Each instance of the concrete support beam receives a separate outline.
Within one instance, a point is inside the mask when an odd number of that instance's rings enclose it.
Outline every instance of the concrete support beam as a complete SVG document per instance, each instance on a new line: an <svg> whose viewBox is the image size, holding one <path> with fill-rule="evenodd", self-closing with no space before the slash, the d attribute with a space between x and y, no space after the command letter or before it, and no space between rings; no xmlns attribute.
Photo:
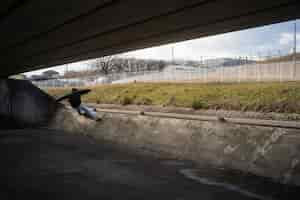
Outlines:
<svg viewBox="0 0 300 200"><path fill-rule="evenodd" d="M245 2L238 0L163 0L142 1L138 0L123 1L119 0L89 0L88 2L80 0L64 1L55 0L44 2L35 0L29 1L19 1L15 4L8 0L1 3L0 14L0 25L1 29L0 38L0 64L1 62L0 77L6 77L10 75L72 62L114 54L164 44L240 30L299 18L300 1L294 0L254 0Z"/></svg>

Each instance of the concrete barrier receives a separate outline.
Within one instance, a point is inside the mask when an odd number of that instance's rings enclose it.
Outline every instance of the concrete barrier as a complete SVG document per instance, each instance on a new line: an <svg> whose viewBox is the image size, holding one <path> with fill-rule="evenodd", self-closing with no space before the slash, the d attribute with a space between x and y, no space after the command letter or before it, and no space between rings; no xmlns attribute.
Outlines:
<svg viewBox="0 0 300 200"><path fill-rule="evenodd" d="M20 80L4 79L0 79L0 118L1 122L0 129L13 128L19 128L41 126L46 126L55 114L58 105L53 98L32 84L28 81Z"/></svg>
<svg viewBox="0 0 300 200"><path fill-rule="evenodd" d="M52 124L52 128L62 129L71 132L76 133L80 132L98 139L111 141L120 145L125 145L133 148L137 151L152 151L159 155L170 155L177 158L191 160L196 162L200 165L210 165L239 170L252 173L258 175L272 178L277 181L291 184L300 185L300 130L295 127L287 128L267 126L263 123L255 125L231 123L221 120L209 120L205 121L201 120L178 118L150 116L145 115L145 113L137 113L132 111L128 113L106 112L101 114L104 116L101 122L96 122L88 120L69 110L61 110L55 121Z"/></svg>

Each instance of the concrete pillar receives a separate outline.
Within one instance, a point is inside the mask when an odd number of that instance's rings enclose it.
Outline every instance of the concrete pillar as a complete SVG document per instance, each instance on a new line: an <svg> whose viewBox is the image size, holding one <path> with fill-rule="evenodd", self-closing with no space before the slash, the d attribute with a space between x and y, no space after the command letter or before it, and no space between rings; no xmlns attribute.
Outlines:
<svg viewBox="0 0 300 200"><path fill-rule="evenodd" d="M56 100L32 84L28 81L21 80L5 79L0 79L0 129L16 128L37 127L46 126L48 122L52 119L59 105L54 101Z"/></svg>

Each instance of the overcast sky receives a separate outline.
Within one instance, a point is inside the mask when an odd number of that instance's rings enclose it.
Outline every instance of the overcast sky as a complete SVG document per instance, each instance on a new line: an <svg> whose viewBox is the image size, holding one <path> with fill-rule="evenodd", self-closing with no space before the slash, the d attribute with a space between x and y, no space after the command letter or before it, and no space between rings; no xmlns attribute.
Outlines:
<svg viewBox="0 0 300 200"><path fill-rule="evenodd" d="M150 59L157 59L170 60L172 57L172 48L174 48L174 55L176 59L184 59L199 60L202 58L214 58L248 56L255 56L259 55L263 56L279 54L279 50L282 54L286 54L292 51L294 38L294 25L295 21L286 22L267 26L229 33L203 38L192 40L156 47L125 53L123 56ZM88 62L78 62L80 63L69 64L68 66L69 70L79 70L87 67ZM53 69L63 72L66 66L59 66ZM40 70L26 74L30 74L28 75L41 73L41 72L46 70ZM297 41L300 45L300 31L297 32ZM298 31L300 29L300 20L297 20Z"/></svg>

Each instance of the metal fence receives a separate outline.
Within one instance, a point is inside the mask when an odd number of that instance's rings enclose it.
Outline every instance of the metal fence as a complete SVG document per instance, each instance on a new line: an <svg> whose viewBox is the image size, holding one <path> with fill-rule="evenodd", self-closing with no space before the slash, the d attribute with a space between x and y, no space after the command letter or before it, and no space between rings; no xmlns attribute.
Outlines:
<svg viewBox="0 0 300 200"><path fill-rule="evenodd" d="M193 82L210 83L214 82L223 83L236 82L234 83L249 82L265 82L276 81L280 82L289 81L300 81L300 61L291 60L287 61L267 62L263 60L277 59L268 57L263 59L259 57L253 58L252 59L246 58L242 59L237 65L228 65L203 61L197 66L190 66L182 64L180 65L170 65L161 71L150 71L130 72L116 73L105 76L92 76L73 79L59 79L34 82L33 83L40 87L72 87L91 86L99 84L117 84L135 82L170 82L174 81L179 82ZM255 60L255 62L249 62L249 60Z"/></svg>
<svg viewBox="0 0 300 200"><path fill-rule="evenodd" d="M223 66L214 68L205 67L201 68L197 68L193 71L183 71L176 70L157 72L153 72L142 75L121 79L113 82L114 83L144 82L159 82L164 81L169 82L174 81L181 82L179 81L190 82L188 81L205 83L218 82L220 83L225 82L239 83L242 82L269 82L276 81L280 82L287 81L296 81L300 80L300 61L295 66L293 62L280 62L282 63L258 64L248 64L236 66L227 67Z"/></svg>

